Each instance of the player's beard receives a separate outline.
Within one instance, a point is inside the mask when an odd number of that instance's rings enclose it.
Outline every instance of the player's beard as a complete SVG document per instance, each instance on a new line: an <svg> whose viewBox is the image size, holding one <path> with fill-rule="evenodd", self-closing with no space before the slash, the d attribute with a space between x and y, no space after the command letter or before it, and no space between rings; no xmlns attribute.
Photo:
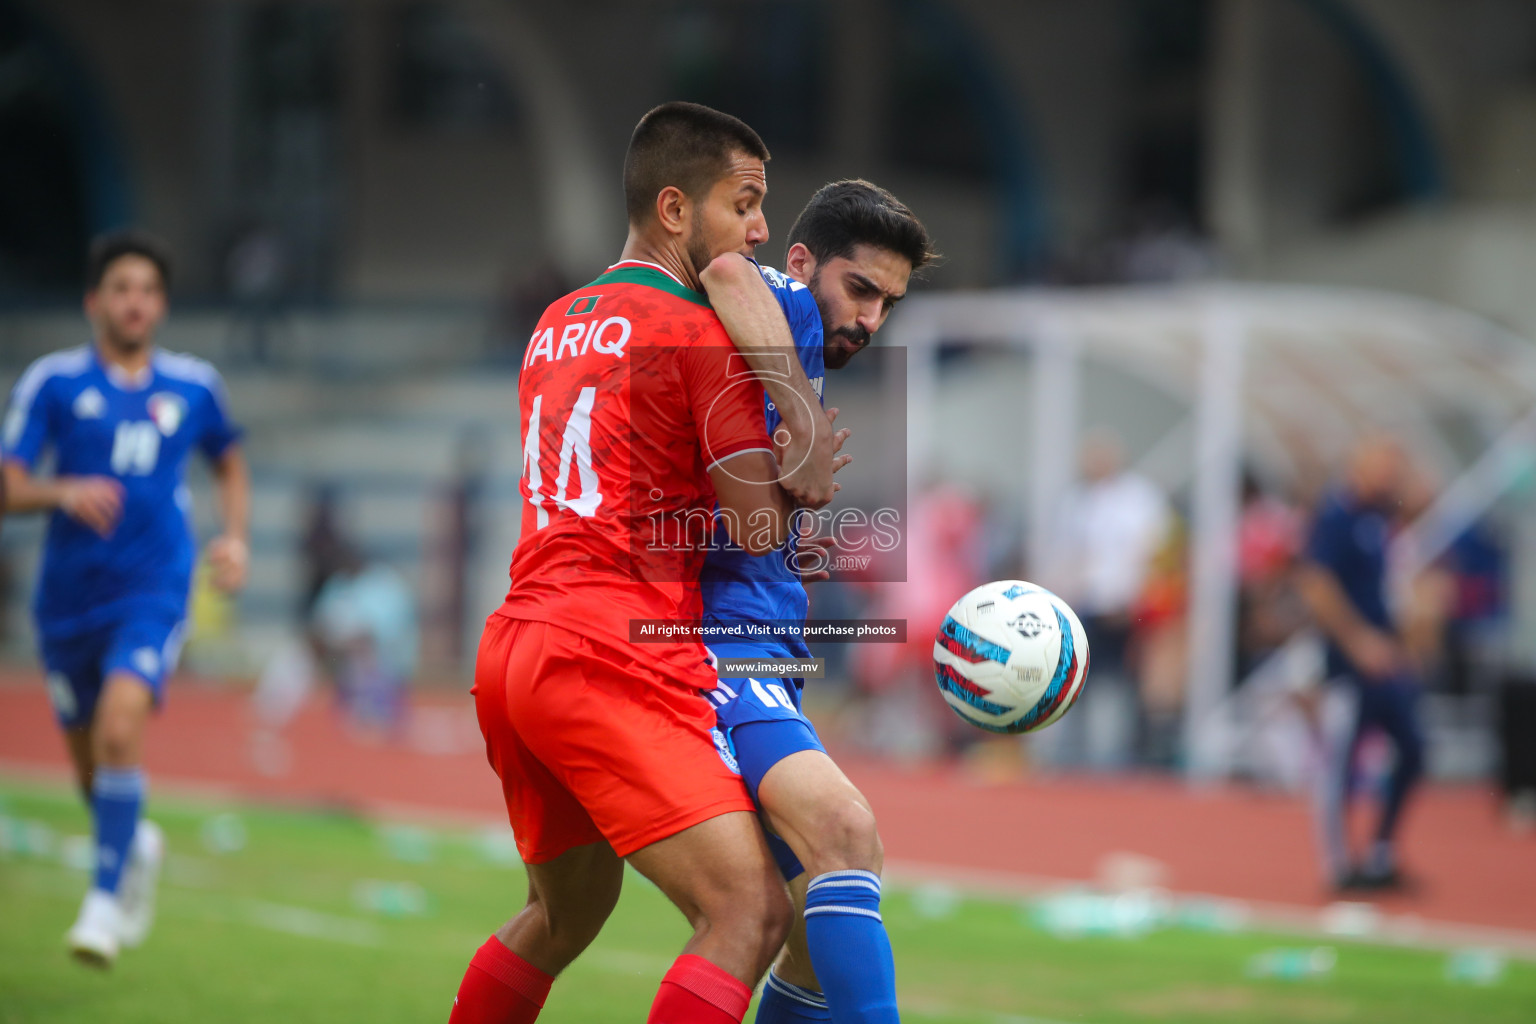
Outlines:
<svg viewBox="0 0 1536 1024"><path fill-rule="evenodd" d="M827 369L832 370L844 368L856 353L867 347L871 334L856 322L843 326L831 327L832 313L821 297L820 280L820 267L812 273L810 285L813 297L817 304L824 330L824 364ZM838 344L839 339L857 347L850 348L846 345Z"/></svg>
<svg viewBox="0 0 1536 1024"><path fill-rule="evenodd" d="M856 324L835 329L831 334L831 338L844 339L855 347L850 348L840 345L824 346L824 362L827 369L840 369L847 365L856 354L868 345L870 337L869 332Z"/></svg>
<svg viewBox="0 0 1536 1024"><path fill-rule="evenodd" d="M696 274L702 274L712 261L711 248L701 225L695 224L686 242L686 252Z"/></svg>

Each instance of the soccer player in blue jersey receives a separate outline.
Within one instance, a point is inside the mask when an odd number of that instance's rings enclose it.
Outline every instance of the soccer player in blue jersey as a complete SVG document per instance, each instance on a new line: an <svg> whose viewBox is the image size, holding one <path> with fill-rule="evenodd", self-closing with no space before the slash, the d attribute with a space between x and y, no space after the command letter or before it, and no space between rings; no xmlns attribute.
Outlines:
<svg viewBox="0 0 1536 1024"><path fill-rule="evenodd" d="M214 583L229 592L242 586L247 566L248 473L218 374L206 361L155 349L153 337L166 312L170 263L157 242L130 232L99 237L90 250L84 307L95 336L91 343L45 356L29 366L16 383L0 436L7 512L49 512L47 536L34 601L34 617L49 694L93 818L96 856L92 885L65 941L80 961L105 968L122 947L142 941L149 927L162 842L158 829L139 818L145 792L141 750L145 724L178 657L195 556L185 472L189 455L200 451L211 463L225 530L207 549ZM51 474L39 473L48 452L54 461Z"/></svg>
<svg viewBox="0 0 1536 1024"><path fill-rule="evenodd" d="M801 912L798 924L769 974L756 1019L759 1024L828 1020L843 1024L885 1024L897 1021L892 951L880 915L882 851L871 806L829 756L800 708L804 679L722 678L709 697L716 706L719 729L760 809L774 854ZM784 273L761 267L761 276L779 301L792 330L798 356L816 392L823 394L824 370L841 368L866 346L906 291L911 275L935 257L927 231L911 211L883 188L851 179L823 186L811 199L791 229ZM809 603L803 582L826 574L799 572L804 554L793 537L784 550L757 558L723 540L707 557L701 578L706 636L748 623L780 625L773 637L748 643L705 639L714 658L809 658L803 638L781 627L805 620ZM732 324L734 296L716 281L708 291L722 322ZM771 403L766 411L770 435L779 425ZM758 272L743 260L743 276Z"/></svg>

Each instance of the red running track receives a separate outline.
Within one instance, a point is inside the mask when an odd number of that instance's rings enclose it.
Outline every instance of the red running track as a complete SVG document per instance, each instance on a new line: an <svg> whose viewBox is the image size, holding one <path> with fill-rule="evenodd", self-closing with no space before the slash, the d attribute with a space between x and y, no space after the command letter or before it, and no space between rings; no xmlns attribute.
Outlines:
<svg viewBox="0 0 1536 1024"><path fill-rule="evenodd" d="M1163 884L1176 891L1208 893L1267 903L1318 907L1330 901L1317 876L1309 817L1301 800L1230 787L1194 791L1172 780L1083 778L982 784L953 769L907 770L867 758L840 758L847 772L873 803L890 861L930 866L954 873L981 872L1031 879L1093 880L1107 854L1135 853L1164 864ZM252 759L252 722L243 693L184 680L173 684L167 710L152 723L146 765L157 783L219 787L246 798L353 807L362 812L505 821L498 784L484 759L469 697L442 695L420 698L407 742L392 747L354 737L324 708L312 702L285 731L292 759L280 776L259 774ZM1430 786L1409 810L1404 837L1406 867L1423 883L1415 893L1381 901L1382 910L1446 922L1536 932L1536 837L1514 835L1502 824L1491 788ZM0 680L0 771L63 773L68 763L40 683L14 673Z"/></svg>

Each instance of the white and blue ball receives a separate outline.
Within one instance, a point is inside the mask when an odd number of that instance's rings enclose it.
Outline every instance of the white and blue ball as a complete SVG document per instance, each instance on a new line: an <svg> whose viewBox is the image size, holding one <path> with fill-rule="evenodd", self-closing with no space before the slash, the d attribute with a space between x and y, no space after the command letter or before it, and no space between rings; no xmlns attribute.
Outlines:
<svg viewBox="0 0 1536 1024"><path fill-rule="evenodd" d="M953 605L941 626L934 647L935 676L943 698L962 718L985 730L1000 733L1026 733L1046 727L1061 718L1078 698L1089 669L1089 649L1084 629L1071 607L1051 592L1025 581L1007 580L989 583L972 590Z"/></svg>

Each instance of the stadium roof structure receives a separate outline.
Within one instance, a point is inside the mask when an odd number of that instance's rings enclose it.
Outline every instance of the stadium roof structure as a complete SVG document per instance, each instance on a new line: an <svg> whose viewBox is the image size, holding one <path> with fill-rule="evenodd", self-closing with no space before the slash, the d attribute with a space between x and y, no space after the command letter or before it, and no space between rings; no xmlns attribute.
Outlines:
<svg viewBox="0 0 1536 1024"><path fill-rule="evenodd" d="M1415 558L1423 565L1536 466L1536 345L1491 320L1424 299L1366 290L1263 284L1005 290L915 295L889 329L889 345L906 347L909 444L915 477L935 463L934 403L939 349L944 343L993 343L1034 355L1030 417L1037 443L1027 446L1029 496L1025 543L1032 571L1045 573L1053 554L1046 532L1028 526L1052 520L1060 496L1075 482L1082 365L1085 358L1110 364L1191 407L1190 417L1153 448L1182 448L1191 489L1191 675L1186 706L1186 739L1194 773L1212 769L1215 745L1204 722L1230 687L1239 485L1245 462L1284 476L1296 475L1308 457L1335 464L1354 439L1372 431L1389 431L1450 482L1407 532Z"/></svg>

